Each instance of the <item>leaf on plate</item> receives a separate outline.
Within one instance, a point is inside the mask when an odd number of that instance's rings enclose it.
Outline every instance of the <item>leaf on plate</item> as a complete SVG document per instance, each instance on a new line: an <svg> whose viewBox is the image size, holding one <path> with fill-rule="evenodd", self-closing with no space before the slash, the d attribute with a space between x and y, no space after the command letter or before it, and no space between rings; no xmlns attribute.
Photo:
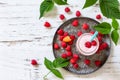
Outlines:
<svg viewBox="0 0 120 80"><path fill-rule="evenodd" d="M112 21L112 25L114 29L118 30L119 26L119 24L116 19L113 18Z"/></svg>
<svg viewBox="0 0 120 80"><path fill-rule="evenodd" d="M46 67L46 68L50 70L54 68L53 63L49 60L46 58L45 57L44 63Z"/></svg>
<svg viewBox="0 0 120 80"><path fill-rule="evenodd" d="M67 0L53 0L56 4L61 5L66 5L67 4Z"/></svg>
<svg viewBox="0 0 120 80"><path fill-rule="evenodd" d="M52 69L51 72L56 76L59 78L63 79L63 77L61 73L56 69Z"/></svg>
<svg viewBox="0 0 120 80"><path fill-rule="evenodd" d="M113 30L111 34L111 37L114 43L117 45L117 43L119 39L119 35L117 31L118 30Z"/></svg>

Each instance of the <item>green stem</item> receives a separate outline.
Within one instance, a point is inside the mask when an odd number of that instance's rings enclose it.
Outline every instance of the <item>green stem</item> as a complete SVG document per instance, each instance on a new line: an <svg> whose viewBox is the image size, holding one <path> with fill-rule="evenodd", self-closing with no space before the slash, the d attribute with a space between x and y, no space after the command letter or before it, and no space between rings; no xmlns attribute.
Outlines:
<svg viewBox="0 0 120 80"><path fill-rule="evenodd" d="M47 73L43 78L45 80L45 79L51 72L51 71Z"/></svg>

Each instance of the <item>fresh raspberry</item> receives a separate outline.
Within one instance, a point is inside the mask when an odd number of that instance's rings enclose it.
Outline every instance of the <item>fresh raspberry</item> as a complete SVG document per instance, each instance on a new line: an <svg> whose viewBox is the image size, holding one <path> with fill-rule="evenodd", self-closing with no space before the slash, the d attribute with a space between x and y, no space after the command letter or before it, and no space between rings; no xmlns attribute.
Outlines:
<svg viewBox="0 0 120 80"><path fill-rule="evenodd" d="M104 37L103 36L105 35L103 34L99 32L98 31L98 36Z"/></svg>
<svg viewBox="0 0 120 80"><path fill-rule="evenodd" d="M89 29L89 25L86 23L85 22L82 26L82 27L84 30L88 30Z"/></svg>
<svg viewBox="0 0 120 80"><path fill-rule="evenodd" d="M76 11L76 15L77 17L81 16L81 15L80 11Z"/></svg>
<svg viewBox="0 0 120 80"><path fill-rule="evenodd" d="M70 57L74 54L70 51L68 51L67 54L68 57Z"/></svg>
<svg viewBox="0 0 120 80"><path fill-rule="evenodd" d="M78 20L74 20L72 23L72 26L77 27L79 25L79 21Z"/></svg>
<svg viewBox="0 0 120 80"><path fill-rule="evenodd" d="M56 42L54 45L54 49L58 50L60 48L58 44Z"/></svg>
<svg viewBox="0 0 120 80"><path fill-rule="evenodd" d="M37 61L34 59L32 59L31 62L32 65L38 65Z"/></svg>
<svg viewBox="0 0 120 80"><path fill-rule="evenodd" d="M96 14L96 19L101 19L101 15L99 13L97 16Z"/></svg>
<svg viewBox="0 0 120 80"><path fill-rule="evenodd" d="M78 61L76 59L72 58L71 57L70 62L72 64L74 64Z"/></svg>
<svg viewBox="0 0 120 80"><path fill-rule="evenodd" d="M77 64L73 64L73 67L76 69L78 69L79 65L76 63Z"/></svg>
<svg viewBox="0 0 120 80"><path fill-rule="evenodd" d="M90 60L89 59L85 59L84 62L86 65L90 65Z"/></svg>
<svg viewBox="0 0 120 80"><path fill-rule="evenodd" d="M99 41L100 43L102 41L102 37L100 36L97 37Z"/></svg>
<svg viewBox="0 0 120 80"><path fill-rule="evenodd" d="M85 43L85 47L90 48L91 48L91 42L88 41Z"/></svg>
<svg viewBox="0 0 120 80"><path fill-rule="evenodd" d="M64 32L64 36L68 36L70 34L68 32Z"/></svg>
<svg viewBox="0 0 120 80"><path fill-rule="evenodd" d="M90 31L91 35L92 34L96 33L94 31Z"/></svg>
<svg viewBox="0 0 120 80"><path fill-rule="evenodd" d="M92 46L96 46L97 44L98 43L94 40L91 42Z"/></svg>
<svg viewBox="0 0 120 80"><path fill-rule="evenodd" d="M64 33L63 29L59 29L57 32L57 34L62 36Z"/></svg>
<svg viewBox="0 0 120 80"><path fill-rule="evenodd" d="M73 58L77 60L79 59L79 55L77 54L73 54Z"/></svg>
<svg viewBox="0 0 120 80"><path fill-rule="evenodd" d="M71 40L74 40L75 39L75 35L70 35Z"/></svg>
<svg viewBox="0 0 120 80"><path fill-rule="evenodd" d="M96 60L95 63L95 64L98 68L101 64L101 61L100 60Z"/></svg>
<svg viewBox="0 0 120 80"><path fill-rule="evenodd" d="M61 56L61 57L66 59L67 58L67 54L65 53L64 52Z"/></svg>
<svg viewBox="0 0 120 80"><path fill-rule="evenodd" d="M66 19L64 18L66 17L62 14L58 17L62 20Z"/></svg>
<svg viewBox="0 0 120 80"><path fill-rule="evenodd" d="M70 12L70 8L68 7L66 7L65 10L66 13Z"/></svg>
<svg viewBox="0 0 120 80"><path fill-rule="evenodd" d="M81 36L82 34L81 30L80 32L79 30L77 33L78 36Z"/></svg>
<svg viewBox="0 0 120 80"><path fill-rule="evenodd" d="M104 49L108 48L108 44L105 42L101 44L101 47Z"/></svg>
<svg viewBox="0 0 120 80"><path fill-rule="evenodd" d="M62 41L63 41L64 36L59 36L59 40Z"/></svg>
<svg viewBox="0 0 120 80"><path fill-rule="evenodd" d="M65 51L71 51L71 46L68 45L65 49L67 50Z"/></svg>
<svg viewBox="0 0 120 80"><path fill-rule="evenodd" d="M64 48L68 47L66 46L68 45L64 42L61 42L61 46Z"/></svg>
<svg viewBox="0 0 120 80"><path fill-rule="evenodd" d="M69 45L72 45L73 43L73 41L68 42Z"/></svg>
<svg viewBox="0 0 120 80"><path fill-rule="evenodd" d="M48 28L52 26L51 25L49 22L46 22L45 21L44 26Z"/></svg>

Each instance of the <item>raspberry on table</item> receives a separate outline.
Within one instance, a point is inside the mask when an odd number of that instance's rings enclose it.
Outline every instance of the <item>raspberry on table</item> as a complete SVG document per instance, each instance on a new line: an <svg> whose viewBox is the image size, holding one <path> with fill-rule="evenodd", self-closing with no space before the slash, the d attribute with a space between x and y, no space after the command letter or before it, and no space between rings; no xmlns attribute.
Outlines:
<svg viewBox="0 0 120 80"><path fill-rule="evenodd" d="M96 17L96 19L101 19L102 18L100 14L97 14Z"/></svg>
<svg viewBox="0 0 120 80"><path fill-rule="evenodd" d="M64 18L66 17L62 14L60 14L59 18L62 20L66 19Z"/></svg>
<svg viewBox="0 0 120 80"><path fill-rule="evenodd" d="M37 60L33 59L31 61L32 66L33 65L38 65Z"/></svg>
<svg viewBox="0 0 120 80"><path fill-rule="evenodd" d="M81 15L80 11L76 11L76 16L78 17L82 16Z"/></svg>
<svg viewBox="0 0 120 80"><path fill-rule="evenodd" d="M52 26L51 25L49 22L46 22L45 21L44 26L48 28Z"/></svg>
<svg viewBox="0 0 120 80"><path fill-rule="evenodd" d="M71 11L69 7L66 7L65 10L66 14L67 13Z"/></svg>

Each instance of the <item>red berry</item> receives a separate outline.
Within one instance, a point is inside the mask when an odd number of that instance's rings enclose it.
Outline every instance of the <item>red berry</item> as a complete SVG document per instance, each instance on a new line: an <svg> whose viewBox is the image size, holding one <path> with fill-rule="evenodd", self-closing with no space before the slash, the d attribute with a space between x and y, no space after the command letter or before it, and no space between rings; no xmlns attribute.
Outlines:
<svg viewBox="0 0 120 80"><path fill-rule="evenodd" d="M95 64L98 68L101 64L101 61L100 60L96 60L95 63Z"/></svg>
<svg viewBox="0 0 120 80"><path fill-rule="evenodd" d="M67 54L68 57L71 57L73 55L71 51L68 51Z"/></svg>
<svg viewBox="0 0 120 80"><path fill-rule="evenodd" d="M79 59L79 55L77 54L73 54L73 58L78 60Z"/></svg>
<svg viewBox="0 0 120 80"><path fill-rule="evenodd" d="M68 45L65 49L67 50L65 51L71 51L71 46Z"/></svg>
<svg viewBox="0 0 120 80"><path fill-rule="evenodd" d="M64 48L68 47L66 46L68 45L64 42L61 42L61 46Z"/></svg>
<svg viewBox="0 0 120 80"><path fill-rule="evenodd" d="M31 62L32 65L38 65L37 61L34 59L32 59Z"/></svg>
<svg viewBox="0 0 120 80"><path fill-rule="evenodd" d="M54 49L58 50L60 48L58 44L56 42L54 45Z"/></svg>
<svg viewBox="0 0 120 80"><path fill-rule="evenodd" d="M96 14L96 19L101 19L101 15L99 13L97 16Z"/></svg>
<svg viewBox="0 0 120 80"><path fill-rule="evenodd" d="M108 44L105 42L101 44L101 47L104 49L108 48Z"/></svg>
<svg viewBox="0 0 120 80"><path fill-rule="evenodd" d="M57 32L57 34L62 36L64 33L65 32L61 29L60 28Z"/></svg>
<svg viewBox="0 0 120 80"><path fill-rule="evenodd" d="M98 35L99 36L103 37L105 35L99 32Z"/></svg>
<svg viewBox="0 0 120 80"><path fill-rule="evenodd" d="M84 30L88 30L89 29L89 25L86 23L85 22L82 26L82 27Z"/></svg>
<svg viewBox="0 0 120 80"><path fill-rule="evenodd" d="M73 41L68 42L69 45L72 45L73 43Z"/></svg>
<svg viewBox="0 0 120 80"><path fill-rule="evenodd" d="M64 53L60 56L63 58L67 58L67 54L65 53Z"/></svg>
<svg viewBox="0 0 120 80"><path fill-rule="evenodd" d="M66 7L65 10L66 13L70 12L70 8L68 7Z"/></svg>
<svg viewBox="0 0 120 80"><path fill-rule="evenodd" d="M89 59L85 59L84 62L86 65L90 65L90 60Z"/></svg>
<svg viewBox="0 0 120 80"><path fill-rule="evenodd" d="M71 57L70 62L72 64L74 64L78 61L76 59L72 58Z"/></svg>
<svg viewBox="0 0 120 80"><path fill-rule="evenodd" d="M46 22L45 21L44 26L48 28L52 26L51 25L49 22Z"/></svg>
<svg viewBox="0 0 120 80"><path fill-rule="evenodd" d="M78 69L79 65L77 63L72 66L76 69Z"/></svg>
<svg viewBox="0 0 120 80"><path fill-rule="evenodd" d="M72 26L77 27L79 25L79 21L78 20L74 20L72 23Z"/></svg>
<svg viewBox="0 0 120 80"><path fill-rule="evenodd" d="M64 36L59 36L59 40L62 41L63 41Z"/></svg>
<svg viewBox="0 0 120 80"><path fill-rule="evenodd" d="M94 31L90 31L91 35L92 34L96 33Z"/></svg>
<svg viewBox="0 0 120 80"><path fill-rule="evenodd" d="M90 48L91 48L91 42L88 41L85 43L85 47Z"/></svg>
<svg viewBox="0 0 120 80"><path fill-rule="evenodd" d="M81 36L82 34L81 30L80 32L79 30L77 33L78 36Z"/></svg>
<svg viewBox="0 0 120 80"><path fill-rule="evenodd" d="M70 34L68 32L64 32L64 36L68 36Z"/></svg>
<svg viewBox="0 0 120 80"><path fill-rule="evenodd" d="M75 35L70 35L70 39L74 40L75 39Z"/></svg>
<svg viewBox="0 0 120 80"><path fill-rule="evenodd" d="M102 37L100 36L97 37L99 41L100 43L102 41Z"/></svg>
<svg viewBox="0 0 120 80"><path fill-rule="evenodd" d="M76 11L76 15L77 17L81 16L81 15L80 11Z"/></svg>
<svg viewBox="0 0 120 80"><path fill-rule="evenodd" d="M66 19L64 18L66 17L62 14L58 17L62 20Z"/></svg>
<svg viewBox="0 0 120 80"><path fill-rule="evenodd" d="M94 40L91 42L92 46L96 46L97 44L98 43Z"/></svg>

